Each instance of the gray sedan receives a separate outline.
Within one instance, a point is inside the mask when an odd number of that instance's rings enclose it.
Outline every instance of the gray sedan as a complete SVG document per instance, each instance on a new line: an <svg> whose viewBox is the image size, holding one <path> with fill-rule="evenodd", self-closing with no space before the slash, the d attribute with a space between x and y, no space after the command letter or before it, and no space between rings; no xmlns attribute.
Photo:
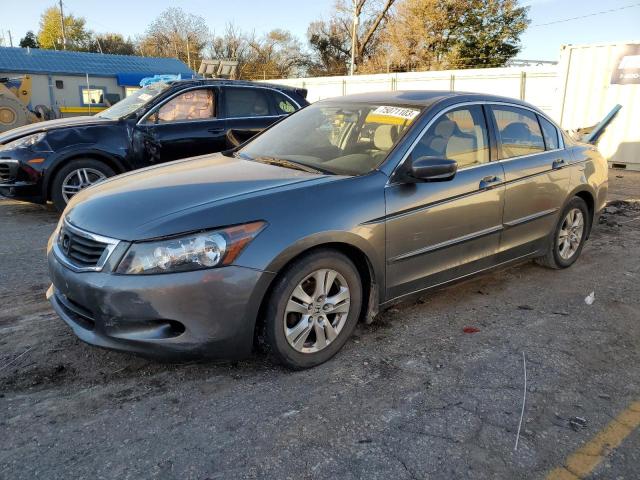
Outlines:
<svg viewBox="0 0 640 480"><path fill-rule="evenodd" d="M566 268L576 261L607 194L607 164L591 145L579 144L567 137L543 112L518 100L475 94L409 91L356 95L321 101L294 113L235 151L184 160L121 175L79 193L70 202L49 242L48 257L52 283L47 295L56 311L83 341L99 346L154 356L245 356L258 344L293 369L315 366L334 356L349 338L359 320L370 321L379 310L400 299L494 267L531 258L551 268Z"/></svg>

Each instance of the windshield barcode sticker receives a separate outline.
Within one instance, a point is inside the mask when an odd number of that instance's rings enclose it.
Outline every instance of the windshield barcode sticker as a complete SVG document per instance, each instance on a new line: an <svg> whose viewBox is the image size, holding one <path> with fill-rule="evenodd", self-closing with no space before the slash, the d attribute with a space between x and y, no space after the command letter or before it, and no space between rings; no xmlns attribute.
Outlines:
<svg viewBox="0 0 640 480"><path fill-rule="evenodd" d="M393 106L379 106L371 113L378 115L389 116L412 120L419 114L419 110L408 108Z"/></svg>

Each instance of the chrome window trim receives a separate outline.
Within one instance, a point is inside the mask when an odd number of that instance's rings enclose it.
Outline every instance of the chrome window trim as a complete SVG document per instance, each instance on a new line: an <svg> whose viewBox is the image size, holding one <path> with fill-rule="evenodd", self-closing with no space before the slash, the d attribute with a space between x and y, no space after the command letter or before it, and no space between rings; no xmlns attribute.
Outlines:
<svg viewBox="0 0 640 480"><path fill-rule="evenodd" d="M302 108L301 105L290 96L286 93L280 90L271 87L263 86L237 85L230 84L232 85L224 85L224 87L231 88L243 88L254 89L256 88L266 90L273 92L280 93L291 101L296 106L298 110ZM296 112L292 112L288 114L275 115L261 116L237 117L225 117L224 120L243 119L266 118L272 118L291 115L290 114Z"/></svg>
<svg viewBox="0 0 640 480"><path fill-rule="evenodd" d="M221 94L224 87L237 88L261 89L279 93L283 95L291 101L296 106L298 110L302 108L300 104L287 94L284 92L271 87L261 86L237 85L224 85L200 85L186 88L177 92L163 100L152 108L152 109L140 118L136 124L136 126L146 121L147 117L154 114L158 110L165 104L181 94L188 91L206 88L213 89L217 88ZM163 123L174 125L174 124L200 122L216 120L231 120L244 119L267 118L276 118L290 114L284 114L282 115L252 116L248 117L228 117L222 118L218 116L208 119L186 120ZM156 125L155 123L151 123L152 125Z"/></svg>
<svg viewBox="0 0 640 480"><path fill-rule="evenodd" d="M547 120L556 130L559 140L559 148L548 150L546 150L546 142L544 139L544 135L541 124L539 125L545 146L545 151L523 155L496 160L500 162L523 158L535 155L563 150L565 149L564 142L562 135L555 123L547 115L532 108L516 104L513 104L505 102L494 102L488 101L487 104L494 104L527 110Z"/></svg>
<svg viewBox="0 0 640 480"><path fill-rule="evenodd" d="M255 116L249 116L231 117L227 117L223 120L245 120L256 119L275 118L279 118L288 116L290 114L284 114L282 115L277 115Z"/></svg>
<svg viewBox="0 0 640 480"><path fill-rule="evenodd" d="M463 102L451 105L442 110L423 127L416 138L412 143L407 151L392 171L386 186L394 185L399 183L391 181L397 172L402 166L411 153L430 127L442 116L448 112L457 108L461 107L477 105L499 105L517 108L521 108L532 112L537 115L540 115L547 120L558 130L556 123L551 120L547 115L527 106L521 105L515 103L496 101L473 101ZM507 162L512 160L525 158L536 155L565 150L565 144L560 131L558 131L561 145L558 149L550 150L545 150L541 152L503 159L495 160L480 164L467 167L463 167L459 170L466 170L493 164L498 163Z"/></svg>
<svg viewBox="0 0 640 480"><path fill-rule="evenodd" d="M79 266L70 261L60 249L58 243L58 237L60 233L60 228L56 234L53 243L53 250L56 257L62 264L76 272L97 272L101 271L109 258L120 242L119 240L88 232L72 225L65 217L63 221L64 227L79 236L101 243L106 244L105 250L95 266L89 267Z"/></svg>

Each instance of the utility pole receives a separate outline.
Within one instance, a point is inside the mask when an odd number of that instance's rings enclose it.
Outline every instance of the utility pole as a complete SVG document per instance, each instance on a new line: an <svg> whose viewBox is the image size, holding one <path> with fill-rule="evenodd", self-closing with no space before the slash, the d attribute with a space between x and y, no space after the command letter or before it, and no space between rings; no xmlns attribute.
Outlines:
<svg viewBox="0 0 640 480"><path fill-rule="evenodd" d="M351 54L350 75L354 75L355 67L355 63L357 43L357 29L359 21L358 8L358 0L353 0L353 23L352 27L351 50Z"/></svg>
<svg viewBox="0 0 640 480"><path fill-rule="evenodd" d="M63 8L63 4L62 0L59 0L59 4L61 20L62 37L63 49L66 50L66 30L65 26Z"/></svg>
<svg viewBox="0 0 640 480"><path fill-rule="evenodd" d="M188 31L186 36L187 50L187 54L188 66L191 70L190 52L190 44L189 39L189 35Z"/></svg>
<svg viewBox="0 0 640 480"><path fill-rule="evenodd" d="M10 43L10 47L13 47L12 37L11 32L12 31L8 30L9 41Z"/></svg>

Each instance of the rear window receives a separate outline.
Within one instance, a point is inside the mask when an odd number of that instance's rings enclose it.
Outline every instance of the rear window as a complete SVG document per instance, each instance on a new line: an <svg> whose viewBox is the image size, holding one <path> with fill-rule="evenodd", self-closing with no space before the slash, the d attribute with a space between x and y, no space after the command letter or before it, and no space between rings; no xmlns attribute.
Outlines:
<svg viewBox="0 0 640 480"><path fill-rule="evenodd" d="M267 90L259 88L243 87L228 87L224 89L226 113L228 118L243 117L256 117L273 115L274 113L270 105Z"/></svg>
<svg viewBox="0 0 640 480"><path fill-rule="evenodd" d="M272 97L275 108L275 113L278 115L286 115L294 112L297 108L294 102L282 93L275 91L268 92Z"/></svg>
<svg viewBox="0 0 640 480"><path fill-rule="evenodd" d="M539 153L545 151L545 145L539 123L536 116L533 112L515 107L492 106L492 110L498 129L502 150L501 158L505 159Z"/></svg>
<svg viewBox="0 0 640 480"><path fill-rule="evenodd" d="M547 150L554 150L559 148L559 144L558 131L556 127L542 116L538 116L542 129Z"/></svg>

